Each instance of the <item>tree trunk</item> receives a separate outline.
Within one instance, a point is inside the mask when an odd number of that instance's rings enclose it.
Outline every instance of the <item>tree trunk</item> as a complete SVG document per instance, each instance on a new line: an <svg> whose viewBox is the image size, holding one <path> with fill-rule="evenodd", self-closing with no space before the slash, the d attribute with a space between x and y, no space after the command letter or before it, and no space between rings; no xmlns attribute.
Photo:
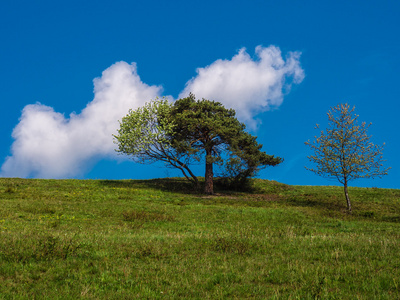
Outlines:
<svg viewBox="0 0 400 300"><path fill-rule="evenodd" d="M211 149L206 149L206 161L205 180L205 194L213 195L213 164L211 152Z"/></svg>
<svg viewBox="0 0 400 300"><path fill-rule="evenodd" d="M352 211L351 206L351 205L348 193L347 184L347 179L344 184L344 191L347 203L347 207L349 212L350 212Z"/></svg>

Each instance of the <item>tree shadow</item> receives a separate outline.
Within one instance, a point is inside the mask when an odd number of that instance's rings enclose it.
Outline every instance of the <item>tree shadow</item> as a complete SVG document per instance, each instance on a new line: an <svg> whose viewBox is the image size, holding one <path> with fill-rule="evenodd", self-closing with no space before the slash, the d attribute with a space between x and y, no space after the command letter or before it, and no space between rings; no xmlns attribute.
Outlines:
<svg viewBox="0 0 400 300"><path fill-rule="evenodd" d="M99 180L99 184L110 187L127 188L146 188L155 189L163 191L179 193L183 194L198 195L204 195L203 191L204 191L205 182L203 177L198 177L199 181L199 185L197 188L195 185L184 178L175 177L173 178L162 178L139 180ZM217 194L226 194L226 195L245 192L249 193L260 192L257 187L247 186L243 187L237 186L234 188L228 187L221 183L221 178L214 178L214 192Z"/></svg>
<svg viewBox="0 0 400 300"><path fill-rule="evenodd" d="M100 184L108 187L129 188L146 188L159 190L168 192L172 192L184 194L201 194L202 189L203 185L200 181L200 191L196 186L190 182L182 178L156 178L158 179L134 180L99 180Z"/></svg>
<svg viewBox="0 0 400 300"><path fill-rule="evenodd" d="M332 212L332 211L348 213L347 212L346 206L338 201L324 201L319 199L315 199L313 195L304 195L300 197L288 197L286 201L289 205L297 207L310 207L315 208L319 210Z"/></svg>

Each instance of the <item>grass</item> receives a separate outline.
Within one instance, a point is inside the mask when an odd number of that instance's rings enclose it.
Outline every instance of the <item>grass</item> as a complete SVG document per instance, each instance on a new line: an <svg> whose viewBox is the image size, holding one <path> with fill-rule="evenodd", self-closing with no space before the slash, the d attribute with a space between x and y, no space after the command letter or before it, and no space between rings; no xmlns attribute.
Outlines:
<svg viewBox="0 0 400 300"><path fill-rule="evenodd" d="M190 298L195 299L256 298L279 299L400 299L400 190L369 188L349 188L354 212L347 214L342 188L334 187L289 186L270 181L254 180L252 192L243 193L218 190L216 196L205 196L191 191L191 187L181 179L163 179L143 181L59 180L7 179L2 177L0 184L0 299L133 299L165 299Z"/></svg>

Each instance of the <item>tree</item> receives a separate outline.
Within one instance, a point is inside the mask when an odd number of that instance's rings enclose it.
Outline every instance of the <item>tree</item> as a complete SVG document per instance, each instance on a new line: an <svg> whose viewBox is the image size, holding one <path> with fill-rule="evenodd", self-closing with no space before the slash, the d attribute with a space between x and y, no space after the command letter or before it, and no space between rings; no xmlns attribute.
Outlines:
<svg viewBox="0 0 400 300"><path fill-rule="evenodd" d="M131 110L120 122L120 127L114 141L118 146L117 152L130 155L139 163L152 163L158 161L164 162L167 167L178 168L188 180L199 186L198 179L190 169L189 165L205 160L205 194L213 194L213 166L215 162L225 167L228 175L238 180L254 176L260 169L268 165L274 166L282 162L281 158L269 155L261 151L262 145L258 144L255 137L244 131L246 126L236 119L234 110L225 108L221 103L207 100L196 100L193 94L186 98L180 99L172 104L165 99L156 99L135 110Z"/></svg>
<svg viewBox="0 0 400 300"><path fill-rule="evenodd" d="M189 97L177 100L172 107L170 116L175 125L173 129L169 134L171 138L172 145L180 154L200 158L202 154L205 156L205 194L213 194L213 180L214 174L213 167L214 163L222 164L225 162L227 166L230 166L233 174L243 177L254 176L257 171L261 168L269 165L274 166L282 162L281 158L272 156L261 151L262 145L258 144L255 138L245 131L245 125L241 123L236 119L234 110L225 108L221 103L204 99L200 100L196 100L194 95L190 93Z"/></svg>
<svg viewBox="0 0 400 300"><path fill-rule="evenodd" d="M179 153L173 148L169 137L173 131L175 126L174 122L166 117L170 113L172 106L166 98L161 99L157 99L149 102L135 110L129 110L129 113L120 122L120 127L117 135L114 135L114 141L118 146L117 152L129 155L139 163L152 163L158 161L164 162L167 167L175 168L179 169L188 180L198 185L198 179L192 172L189 167L192 161L193 157L189 156L184 153Z"/></svg>
<svg viewBox="0 0 400 300"><path fill-rule="evenodd" d="M322 131L320 137L316 137L313 142L307 141L305 144L311 147L315 155L308 156L309 160L318 166L315 168L306 168L320 176L337 179L344 187L344 192L349 213L352 209L348 192L348 182L360 178L369 178L380 177L387 174L387 171L391 168L382 169L384 161L382 157L383 146L377 146L370 142L370 137L367 133L367 130L371 124L368 125L364 122L359 125L357 120L359 115L352 116L355 106L351 110L349 104L341 104L331 108L328 114L329 123L326 132Z"/></svg>

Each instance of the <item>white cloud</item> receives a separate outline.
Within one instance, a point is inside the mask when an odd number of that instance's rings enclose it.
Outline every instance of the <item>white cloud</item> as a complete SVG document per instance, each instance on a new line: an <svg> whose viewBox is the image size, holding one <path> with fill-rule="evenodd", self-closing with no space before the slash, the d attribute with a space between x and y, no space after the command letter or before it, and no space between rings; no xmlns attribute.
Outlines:
<svg viewBox="0 0 400 300"><path fill-rule="evenodd" d="M67 117L52 108L39 103L26 106L23 110L19 124L14 128L12 136L15 140L11 147L11 156L7 157L1 168L0 176L13 177L63 178L83 176L91 165L104 158L116 156L112 135L119 127L118 121L132 108L141 107L146 101L161 96L162 90L161 86L150 86L142 82L137 73L136 64L129 64L125 62L118 62L105 70L100 78L94 79L94 99L78 114L74 113ZM291 83L300 83L305 76L299 62L300 53L294 52L288 54L285 62L278 47L271 46L266 48L259 46L256 49L256 59L251 58L244 48L230 60L217 60L207 67L197 69L198 75L189 81L179 97L183 97L192 92L199 98L221 101L225 106L236 109L238 118L254 128L257 122L254 117L261 112L280 105L283 100L284 93L289 90Z"/></svg>
<svg viewBox="0 0 400 300"><path fill-rule="evenodd" d="M141 106L146 102L160 95L162 91L161 87L147 85L141 81L137 73L136 65L123 62L118 62L104 71L101 77L94 80L94 99L84 108L80 114L72 114L67 118L62 114L55 112L52 108L39 103L25 106L19 123L13 131L12 135L15 140L11 148L12 156L7 157L1 169L1 176L14 177L65 178L84 174L90 164L99 159L115 155L112 134L116 133L118 126L118 120L128 112L129 108L135 108Z"/></svg>
<svg viewBox="0 0 400 300"><path fill-rule="evenodd" d="M191 92L198 98L204 98L219 101L227 107L234 108L239 119L250 126L255 129L257 122L254 117L258 114L263 111L269 110L282 104L284 94L288 92L292 83L300 83L304 77L304 72L300 65L299 59L300 57L300 52L290 52L286 57L286 62L282 57L280 49L274 46L265 47L259 46L255 48L256 59L252 59L244 47L230 60L218 60L206 67L197 69L197 76L188 81L185 88L179 96L181 98L186 96Z"/></svg>

